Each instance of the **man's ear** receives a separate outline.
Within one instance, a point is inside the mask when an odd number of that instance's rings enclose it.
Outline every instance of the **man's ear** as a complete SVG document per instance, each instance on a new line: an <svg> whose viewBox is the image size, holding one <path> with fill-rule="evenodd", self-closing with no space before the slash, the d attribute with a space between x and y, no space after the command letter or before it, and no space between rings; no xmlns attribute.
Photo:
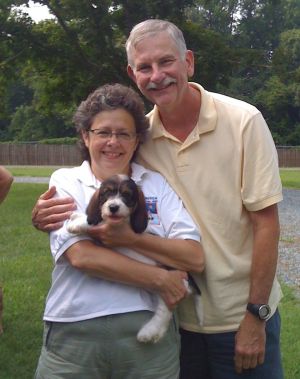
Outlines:
<svg viewBox="0 0 300 379"><path fill-rule="evenodd" d="M194 74L194 54L191 50L187 50L186 53L185 59L187 70L187 74L190 79Z"/></svg>
<svg viewBox="0 0 300 379"><path fill-rule="evenodd" d="M127 67L127 73L131 80L133 80L136 84L136 79L133 68L128 64Z"/></svg>

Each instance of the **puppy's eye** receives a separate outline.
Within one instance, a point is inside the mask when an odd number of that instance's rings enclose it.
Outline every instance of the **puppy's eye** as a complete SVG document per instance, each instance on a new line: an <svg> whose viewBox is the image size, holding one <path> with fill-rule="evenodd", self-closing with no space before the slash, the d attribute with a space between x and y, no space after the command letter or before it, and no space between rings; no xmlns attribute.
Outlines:
<svg viewBox="0 0 300 379"><path fill-rule="evenodd" d="M123 192L122 195L125 200L127 200L131 198L131 197L130 193L126 192Z"/></svg>
<svg viewBox="0 0 300 379"><path fill-rule="evenodd" d="M111 189L103 189L103 190L99 192L101 192L101 196L103 196L107 198L116 194L116 191L115 191Z"/></svg>
<svg viewBox="0 0 300 379"><path fill-rule="evenodd" d="M124 200L128 206L132 206L134 205L134 201L133 196L131 192L124 192L122 195L124 199Z"/></svg>
<svg viewBox="0 0 300 379"><path fill-rule="evenodd" d="M132 196L132 194L128 192L127 192L123 195L127 198L131 198Z"/></svg>

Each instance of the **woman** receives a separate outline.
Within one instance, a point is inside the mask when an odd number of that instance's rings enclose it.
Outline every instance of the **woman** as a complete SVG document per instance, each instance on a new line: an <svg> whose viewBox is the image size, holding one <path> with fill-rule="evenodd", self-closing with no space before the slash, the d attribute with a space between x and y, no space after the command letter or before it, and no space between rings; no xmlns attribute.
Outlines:
<svg viewBox="0 0 300 379"><path fill-rule="evenodd" d="M80 167L58 170L51 177L50 185L55 185L59 196L71 196L75 199L78 211L84 212L91 197L102 181L114 174L125 174L131 176L144 191L149 214L149 224L145 234L135 234L127 224L119 224L117 231L108 224L91 228L90 236L68 234L65 223L58 231L51 232L50 237L51 250L55 263L50 291L47 298L44 316L45 324L43 346L35 378L59 378L86 379L90 378L135 379L176 379L179 374L179 341L175 322L171 322L167 334L156 344L142 344L137 341L136 336L141 326L149 320L155 307L155 292L159 293L169 306L174 306L186 293L181 279L186 278L186 271L203 271L203 254L197 229L178 198L162 176L132 162L136 150L147 134L148 124L141 99L132 89L117 84L103 86L90 95L79 107L73 119L81 139L82 150L85 160ZM107 246L121 246L130 248L176 269L171 271L137 262L113 250ZM102 241L105 245L97 244L97 239Z"/></svg>

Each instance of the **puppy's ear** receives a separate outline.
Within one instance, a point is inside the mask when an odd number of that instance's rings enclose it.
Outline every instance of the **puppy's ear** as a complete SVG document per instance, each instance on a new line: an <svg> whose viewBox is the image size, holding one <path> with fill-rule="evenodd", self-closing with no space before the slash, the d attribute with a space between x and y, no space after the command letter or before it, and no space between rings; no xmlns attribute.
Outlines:
<svg viewBox="0 0 300 379"><path fill-rule="evenodd" d="M138 186L138 201L137 206L134 212L131 214L130 219L131 226L133 230L137 233L142 233L146 229L148 222L148 216L145 199L142 191Z"/></svg>
<svg viewBox="0 0 300 379"><path fill-rule="evenodd" d="M102 221L101 211L100 206L100 191L98 188L92 197L86 210L87 216L87 221L89 225L96 225Z"/></svg>

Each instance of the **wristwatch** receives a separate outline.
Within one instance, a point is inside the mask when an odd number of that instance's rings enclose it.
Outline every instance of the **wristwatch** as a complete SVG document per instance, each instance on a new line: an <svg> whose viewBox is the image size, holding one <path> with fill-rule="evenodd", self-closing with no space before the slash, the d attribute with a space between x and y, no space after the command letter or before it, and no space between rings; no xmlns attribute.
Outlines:
<svg viewBox="0 0 300 379"><path fill-rule="evenodd" d="M247 309L250 313L254 315L261 320L265 320L268 319L271 313L271 310L269 305L267 304L258 304L248 303L247 305Z"/></svg>

